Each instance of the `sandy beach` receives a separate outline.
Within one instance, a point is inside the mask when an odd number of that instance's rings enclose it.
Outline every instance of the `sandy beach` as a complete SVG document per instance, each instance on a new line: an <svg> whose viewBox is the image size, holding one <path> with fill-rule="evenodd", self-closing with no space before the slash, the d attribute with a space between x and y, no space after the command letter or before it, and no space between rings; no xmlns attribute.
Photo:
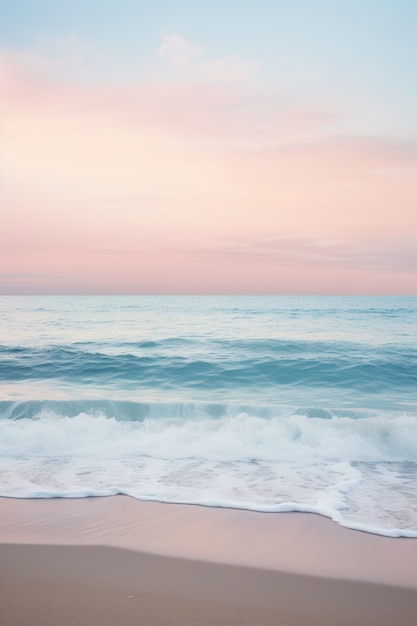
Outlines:
<svg viewBox="0 0 417 626"><path fill-rule="evenodd" d="M300 513L266 514L245 511L137 501L123 496L104 498L37 500L0 499L0 623L5 626L134 625L200 625L361 626L413 626L417 609L417 540L387 538L346 529L321 516Z"/></svg>

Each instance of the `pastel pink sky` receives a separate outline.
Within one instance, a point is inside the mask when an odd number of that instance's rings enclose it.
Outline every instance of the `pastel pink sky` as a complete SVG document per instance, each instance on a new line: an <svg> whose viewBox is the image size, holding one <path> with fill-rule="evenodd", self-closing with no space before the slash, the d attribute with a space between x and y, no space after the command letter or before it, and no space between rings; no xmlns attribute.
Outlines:
<svg viewBox="0 0 417 626"><path fill-rule="evenodd" d="M0 57L1 137L0 293L278 293L415 294L417 285L417 244L416 143L406 138L367 134L355 130L349 119L349 108L333 99L288 97L251 79L257 64L232 57L201 65L199 78L182 72L167 81L156 77L104 84L71 80L64 72L60 76L38 57L4 50ZM162 43L155 55L181 68L194 52L179 40Z"/></svg>

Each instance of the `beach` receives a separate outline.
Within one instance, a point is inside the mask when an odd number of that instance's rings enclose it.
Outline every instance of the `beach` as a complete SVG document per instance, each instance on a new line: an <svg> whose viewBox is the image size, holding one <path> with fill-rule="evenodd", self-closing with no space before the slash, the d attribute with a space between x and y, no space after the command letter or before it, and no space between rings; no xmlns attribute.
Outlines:
<svg viewBox="0 0 417 626"><path fill-rule="evenodd" d="M344 528L321 516L301 513L266 513L229 509L139 501L123 496L101 498L65 499L0 499L0 556L1 604L0 623L5 626L90 625L110 626L129 625L223 625L342 626L412 626L417 612L417 540L404 538L389 538Z"/></svg>
<svg viewBox="0 0 417 626"><path fill-rule="evenodd" d="M417 299L412 298L212 296L40 297L0 297L1 318L0 375L0 626L414 626L417 613L417 411L415 395Z"/></svg>

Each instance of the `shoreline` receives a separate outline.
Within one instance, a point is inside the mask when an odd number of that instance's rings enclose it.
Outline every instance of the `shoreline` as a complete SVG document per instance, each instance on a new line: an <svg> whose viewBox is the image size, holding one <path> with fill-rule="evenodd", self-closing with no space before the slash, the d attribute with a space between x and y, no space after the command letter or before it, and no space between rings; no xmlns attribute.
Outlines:
<svg viewBox="0 0 417 626"><path fill-rule="evenodd" d="M137 501L124 495L103 498L28 500L0 498L0 624L5 626L90 625L110 626L129 625L258 625L270 624L304 626L411 626L417 612L417 539L390 538L347 529L315 514L295 513L261 513L231 509Z"/></svg>

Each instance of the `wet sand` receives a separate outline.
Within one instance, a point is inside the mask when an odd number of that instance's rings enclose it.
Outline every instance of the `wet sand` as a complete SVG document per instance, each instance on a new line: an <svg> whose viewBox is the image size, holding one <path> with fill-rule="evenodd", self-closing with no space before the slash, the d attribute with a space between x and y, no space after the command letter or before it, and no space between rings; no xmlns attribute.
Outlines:
<svg viewBox="0 0 417 626"><path fill-rule="evenodd" d="M108 498L30 500L0 499L0 624L6 626L53 626L196 625L359 626L414 626L417 611L417 540L388 538L346 529L320 516L299 513L273 514L137 501L123 496Z"/></svg>

